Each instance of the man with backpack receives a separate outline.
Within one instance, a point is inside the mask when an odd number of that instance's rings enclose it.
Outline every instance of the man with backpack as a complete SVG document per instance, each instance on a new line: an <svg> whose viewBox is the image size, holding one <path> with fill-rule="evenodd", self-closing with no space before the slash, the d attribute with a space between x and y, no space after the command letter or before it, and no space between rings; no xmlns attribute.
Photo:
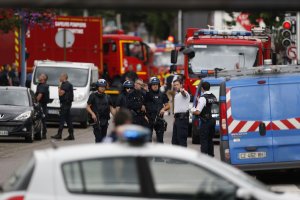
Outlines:
<svg viewBox="0 0 300 200"><path fill-rule="evenodd" d="M62 134L64 126L65 121L66 122L68 127L69 136L63 140L74 140L74 131L71 116L71 108L74 97L73 89L73 85L68 81L68 76L65 72L60 75L60 83L58 89L59 98L60 102L60 119L58 133L50 138L57 139L62 139Z"/></svg>
<svg viewBox="0 0 300 200"><path fill-rule="evenodd" d="M110 97L105 92L107 84L106 80L102 79L99 79L96 84L97 90L96 92L92 93L89 97L87 104L87 111L91 116L92 119L94 123L93 127L93 131L95 136L95 142L97 143L102 142L102 141L106 136L109 123L108 122L110 118L110 113L115 114L115 111L113 107L113 104Z"/></svg>

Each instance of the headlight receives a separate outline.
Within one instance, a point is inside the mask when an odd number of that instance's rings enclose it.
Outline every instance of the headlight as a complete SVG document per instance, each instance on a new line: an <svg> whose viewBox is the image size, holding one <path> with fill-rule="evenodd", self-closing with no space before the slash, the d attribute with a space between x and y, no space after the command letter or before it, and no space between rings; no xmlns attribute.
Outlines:
<svg viewBox="0 0 300 200"><path fill-rule="evenodd" d="M83 94L79 94L74 96L74 100L75 102L79 102L84 100L84 95Z"/></svg>
<svg viewBox="0 0 300 200"><path fill-rule="evenodd" d="M28 119L31 115L31 111L27 111L23 113L16 117L14 120L23 120Z"/></svg>

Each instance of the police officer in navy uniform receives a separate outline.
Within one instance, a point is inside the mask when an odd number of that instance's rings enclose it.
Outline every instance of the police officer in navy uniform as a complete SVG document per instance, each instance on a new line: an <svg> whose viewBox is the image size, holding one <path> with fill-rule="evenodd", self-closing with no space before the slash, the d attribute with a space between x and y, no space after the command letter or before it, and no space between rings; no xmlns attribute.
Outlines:
<svg viewBox="0 0 300 200"><path fill-rule="evenodd" d="M96 92L92 93L89 97L87 104L87 110L88 112L91 116L94 122L93 129L93 130L95 137L95 142L97 143L102 142L103 138L105 138L107 134L107 129L109 124L108 122L110 118L110 113L115 114L115 113L111 99L109 95L105 94L105 89L106 91L107 84L106 80L102 79L99 79L96 84L97 90Z"/></svg>
<svg viewBox="0 0 300 200"><path fill-rule="evenodd" d="M147 114L149 121L149 125L151 132L151 136L150 140L152 141L152 137L153 131L154 129L156 132L157 138L157 142L162 143L163 143L163 138L166 126L166 121L162 118L164 117L164 113L170 108L168 96L164 93L160 92L159 88L160 86L160 81L157 77L153 77L150 79L149 86L149 91L146 95L146 99L145 101Z"/></svg>
<svg viewBox="0 0 300 200"><path fill-rule="evenodd" d="M71 116L71 108L74 96L73 90L73 86L68 80L68 76L65 72L60 75L60 84L58 88L59 97L60 103L60 117L58 133L54 136L51 137L54 139L62 139L62 134L64 126L65 121L66 122L68 127L69 136L63 140L74 140L74 131Z"/></svg>
<svg viewBox="0 0 300 200"><path fill-rule="evenodd" d="M123 83L123 88L124 88L123 92L119 95L116 105L118 111L121 108L127 108L132 114L133 120L133 124L137 124L145 127L149 127L149 126L145 113L146 110L145 105L145 99L143 95L142 91L136 90L134 88L134 82L129 80L128 80Z"/></svg>
<svg viewBox="0 0 300 200"><path fill-rule="evenodd" d="M46 83L48 78L46 74L40 74L39 77L39 83L35 94L37 102L39 103L42 109L44 116L42 119L42 125L43 131L42 129L42 134L43 139L47 139L46 138L47 128L46 122L48 113L47 105L49 101L49 85ZM42 138L36 138L38 139L42 139Z"/></svg>
<svg viewBox="0 0 300 200"><path fill-rule="evenodd" d="M210 83L204 81L201 85L202 96L198 99L198 103L196 108L193 108L193 114L199 117L201 122L200 131L200 138L201 152L209 155L213 157L214 157L214 147L213 140L215 132L215 128L216 122L212 115L211 109L213 104L217 103L217 99L214 94L213 94L209 91L210 89Z"/></svg>

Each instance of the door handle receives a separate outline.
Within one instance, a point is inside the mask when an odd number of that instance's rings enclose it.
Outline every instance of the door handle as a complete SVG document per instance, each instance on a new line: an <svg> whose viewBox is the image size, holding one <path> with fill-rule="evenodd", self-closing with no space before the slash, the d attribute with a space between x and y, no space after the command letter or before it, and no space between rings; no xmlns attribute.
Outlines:
<svg viewBox="0 0 300 200"><path fill-rule="evenodd" d="M266 126L264 122L261 122L259 126L259 130L260 136L265 136L266 134Z"/></svg>

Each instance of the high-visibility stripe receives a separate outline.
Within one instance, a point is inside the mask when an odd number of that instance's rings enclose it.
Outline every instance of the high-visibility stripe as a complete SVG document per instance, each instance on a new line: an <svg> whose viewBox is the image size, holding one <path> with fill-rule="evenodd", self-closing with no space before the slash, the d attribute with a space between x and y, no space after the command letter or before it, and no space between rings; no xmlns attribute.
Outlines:
<svg viewBox="0 0 300 200"><path fill-rule="evenodd" d="M20 67L20 49L19 44L20 46L19 39L19 34L18 30L16 30L14 31L15 39L14 41L15 45L15 61L14 63L18 69L19 65Z"/></svg>
<svg viewBox="0 0 300 200"><path fill-rule="evenodd" d="M139 75L146 75L147 73L148 72L141 71L140 72L136 72L138 76Z"/></svg>
<svg viewBox="0 0 300 200"><path fill-rule="evenodd" d="M121 93L117 90L106 90L105 93L108 94L119 94Z"/></svg>

